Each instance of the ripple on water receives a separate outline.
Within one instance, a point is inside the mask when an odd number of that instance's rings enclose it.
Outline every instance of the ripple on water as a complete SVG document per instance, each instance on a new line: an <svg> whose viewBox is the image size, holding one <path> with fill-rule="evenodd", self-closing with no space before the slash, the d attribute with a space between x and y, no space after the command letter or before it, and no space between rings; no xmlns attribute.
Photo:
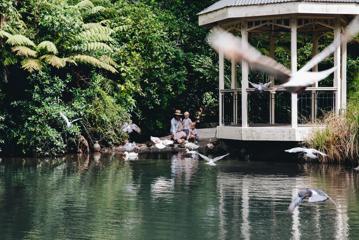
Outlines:
<svg viewBox="0 0 359 240"><path fill-rule="evenodd" d="M179 154L164 158L125 162L112 156L103 156L95 161L91 158L75 158L62 164L51 167L51 162L36 168L31 166L1 163L0 168L0 239L166 239L270 239L352 239L359 234L359 175L343 168L332 166L300 165L288 163L244 162L227 159L222 161L215 167L210 167L197 159L190 159ZM338 207L329 202L318 204L303 203L292 215L288 213L287 208L298 189L304 187L313 187L323 189L336 201Z"/></svg>

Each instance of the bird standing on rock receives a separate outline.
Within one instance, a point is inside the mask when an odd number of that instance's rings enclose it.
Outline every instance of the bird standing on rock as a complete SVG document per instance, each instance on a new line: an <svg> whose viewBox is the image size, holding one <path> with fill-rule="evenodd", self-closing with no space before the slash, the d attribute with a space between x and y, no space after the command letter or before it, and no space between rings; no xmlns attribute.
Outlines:
<svg viewBox="0 0 359 240"><path fill-rule="evenodd" d="M97 142L99 141L95 141L94 145L93 146L94 152L100 152L101 151L101 147L99 143Z"/></svg>

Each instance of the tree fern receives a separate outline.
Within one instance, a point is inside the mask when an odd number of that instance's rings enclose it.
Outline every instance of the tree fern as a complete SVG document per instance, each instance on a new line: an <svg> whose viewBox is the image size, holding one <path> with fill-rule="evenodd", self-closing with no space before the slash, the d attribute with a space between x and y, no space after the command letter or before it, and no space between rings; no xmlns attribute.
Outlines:
<svg viewBox="0 0 359 240"><path fill-rule="evenodd" d="M89 52L93 51L97 51L112 52L113 50L108 44L100 42L91 42L89 43L84 44L80 47L84 50Z"/></svg>
<svg viewBox="0 0 359 240"><path fill-rule="evenodd" d="M87 55L79 55L81 54L70 57L76 62L83 63L92 65L92 66L107 70L113 73L117 73L118 71L112 66L94 57Z"/></svg>
<svg viewBox="0 0 359 240"><path fill-rule="evenodd" d="M17 56L30 57L37 57L37 52L25 46L15 46L17 47L13 47L11 50L16 53Z"/></svg>
<svg viewBox="0 0 359 240"><path fill-rule="evenodd" d="M3 30L0 30L0 38L6 38L4 37L8 38L12 35L11 34Z"/></svg>
<svg viewBox="0 0 359 240"><path fill-rule="evenodd" d="M113 31L112 29L104 26L98 25L99 26L94 26L91 28L84 31L79 34L79 39L83 41L90 42L112 42L113 40L111 36L110 35Z"/></svg>
<svg viewBox="0 0 359 240"><path fill-rule="evenodd" d="M40 61L41 60L45 62L58 69L66 66L67 60L66 58L61 58L55 55L52 55L48 54L40 57Z"/></svg>
<svg viewBox="0 0 359 240"><path fill-rule="evenodd" d="M111 57L106 55L102 55L99 59L100 60L103 62L116 68L118 67L118 65Z"/></svg>
<svg viewBox="0 0 359 240"><path fill-rule="evenodd" d="M77 7L80 9L91 9L95 7L93 3L89 0L85 0L81 1L74 6Z"/></svg>
<svg viewBox="0 0 359 240"><path fill-rule="evenodd" d="M6 43L13 46L35 46L34 42L25 36L20 34L15 34L13 35L9 35L7 40Z"/></svg>
<svg viewBox="0 0 359 240"><path fill-rule="evenodd" d="M37 49L40 50L44 50L49 53L56 54L54 55L58 54L58 51L54 43L50 41L42 41L39 45L38 43Z"/></svg>
<svg viewBox="0 0 359 240"><path fill-rule="evenodd" d="M97 14L98 13L106 10L106 8L102 6L97 6L93 7L90 11L90 14Z"/></svg>
<svg viewBox="0 0 359 240"><path fill-rule="evenodd" d="M42 68L43 67L41 61L38 59L30 58L26 58L28 59L24 59L21 63L21 67L27 71L31 73L35 71L40 71Z"/></svg>

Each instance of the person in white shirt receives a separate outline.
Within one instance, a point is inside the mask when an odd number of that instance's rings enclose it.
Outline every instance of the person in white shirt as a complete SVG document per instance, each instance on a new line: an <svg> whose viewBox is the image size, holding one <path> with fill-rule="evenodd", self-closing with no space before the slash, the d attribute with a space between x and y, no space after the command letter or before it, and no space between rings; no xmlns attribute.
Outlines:
<svg viewBox="0 0 359 240"><path fill-rule="evenodd" d="M186 134L187 137L189 134L190 129L192 122L192 120L188 117L190 116L189 112L186 111L184 114L184 118L182 122L183 124L183 130Z"/></svg>

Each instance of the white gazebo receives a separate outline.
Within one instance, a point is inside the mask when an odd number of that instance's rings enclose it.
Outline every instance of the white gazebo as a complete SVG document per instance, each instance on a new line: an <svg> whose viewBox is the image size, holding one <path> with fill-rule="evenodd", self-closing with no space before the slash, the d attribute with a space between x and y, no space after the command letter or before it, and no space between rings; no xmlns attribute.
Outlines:
<svg viewBox="0 0 359 240"><path fill-rule="evenodd" d="M253 88L249 88L248 81L257 82L256 77L251 77L249 66L243 61L239 66L234 62L227 62L221 53L219 56L219 125L217 129L217 138L250 141L302 141L312 133L315 129L323 127L317 120L327 112L334 111L337 115L346 110L347 86L346 72L347 66L347 47L345 43L334 51L334 63L337 67L336 71L325 81L307 88L305 92L300 94L291 94L283 91L259 93L255 92ZM297 36L310 37L312 44L312 54L316 56L322 36L328 36L327 32L333 32L333 38L340 34L353 17L359 13L359 0L220 0L199 13L199 25L211 28L217 26L239 35L244 39L255 45L257 42L251 42L251 37L261 34L261 38L268 37L268 54L275 59L276 47L276 42L280 42L279 38L287 35L290 40L289 46L292 72L297 71L297 56L298 52L297 41ZM261 99L265 98L265 107L259 108L250 98L262 93ZM264 114L269 120L256 122L255 116ZM275 82L274 78L270 76L265 76L268 81ZM316 66L312 71L317 71L320 67ZM287 122L283 121L283 116L287 116ZM285 102L289 104L285 108ZM224 87L226 82L228 87Z"/></svg>

